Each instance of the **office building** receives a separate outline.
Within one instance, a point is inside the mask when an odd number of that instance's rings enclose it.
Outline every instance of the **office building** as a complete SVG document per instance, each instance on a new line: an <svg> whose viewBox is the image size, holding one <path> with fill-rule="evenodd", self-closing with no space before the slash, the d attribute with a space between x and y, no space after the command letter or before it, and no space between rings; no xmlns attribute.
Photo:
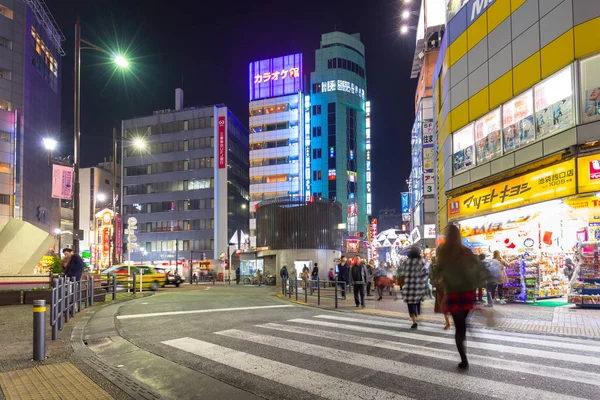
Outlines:
<svg viewBox="0 0 600 400"><path fill-rule="evenodd" d="M367 216L372 213L368 207L371 203L371 194L367 192L367 183L370 178L370 162L367 158L367 128L370 136L370 119L367 121L367 112L370 118L370 106L366 100L367 92L365 61L365 50L359 34L352 35L339 32L334 32L322 35L320 48L316 52L315 71L311 73L310 126L310 146L306 155L310 158L310 187L306 188L310 195L319 198L335 200L342 204L343 221L346 225L347 238L356 242L358 238L362 238L367 229Z"/></svg>
<svg viewBox="0 0 600 400"><path fill-rule="evenodd" d="M389 229L406 230L407 224L403 221L402 217L402 213L397 211L396 209L381 209L378 216L377 221L378 227L378 231L381 232Z"/></svg>
<svg viewBox="0 0 600 400"><path fill-rule="evenodd" d="M190 258L211 260L211 266L225 273L229 239L238 231L248 232L249 168L248 159L249 151L248 132L227 107L223 105L183 108L183 91L176 89L176 110L159 110L148 116L122 121L123 141L123 175L122 182L123 220L126 228L130 217L137 219L137 232L128 232L135 235L135 241L128 239L128 235L124 235L124 242L137 243L134 249L130 248L132 260L158 263L178 261L186 269L186 263Z"/></svg>
<svg viewBox="0 0 600 400"><path fill-rule="evenodd" d="M306 145L310 145L310 135L306 136L310 129L310 114L306 115L305 96L303 89L303 73L302 54L294 54L253 62L249 65L249 91L250 97L249 110L250 154L250 247L256 247L256 212L260 201L272 199L304 196L305 178L310 177L310 159L306 160L303 153Z"/></svg>
<svg viewBox="0 0 600 400"><path fill-rule="evenodd" d="M4 0L0 6L0 120L0 224L5 224L12 218L21 219L38 227L46 232L54 234L59 225L60 208L57 200L51 198L51 188L52 172L42 140L47 135L57 139L60 133L61 103L61 57L65 54L60 45L64 38L43 1L37 0L20 1L16 0Z"/></svg>

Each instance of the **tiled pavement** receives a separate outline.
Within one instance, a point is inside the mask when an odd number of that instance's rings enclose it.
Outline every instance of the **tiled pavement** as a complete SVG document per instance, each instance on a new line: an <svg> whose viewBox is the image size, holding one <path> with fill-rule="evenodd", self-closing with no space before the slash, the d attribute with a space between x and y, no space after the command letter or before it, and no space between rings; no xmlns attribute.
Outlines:
<svg viewBox="0 0 600 400"><path fill-rule="evenodd" d="M487 327L487 320L483 313L490 311L494 313L494 329L523 332L555 334L600 339L600 310L586 309L581 309L571 305L552 307L536 306L517 303L502 305L497 304L492 308L484 308L481 313L477 312L473 313L472 325L478 327ZM375 301L375 297L367 297L366 309L356 308L351 293L346 300L339 300L338 310L342 311L404 319L409 319L406 303L400 299L396 300L386 294L382 301ZM429 322L444 324L444 319L442 315L433 313L434 301L428 299L422 303L422 313L421 320ZM298 303L330 309L334 309L334 298L321 296L321 306L317 306L317 296L309 296L306 303L304 292L299 292ZM290 300L288 296L277 296ZM291 300L295 301L295 293Z"/></svg>

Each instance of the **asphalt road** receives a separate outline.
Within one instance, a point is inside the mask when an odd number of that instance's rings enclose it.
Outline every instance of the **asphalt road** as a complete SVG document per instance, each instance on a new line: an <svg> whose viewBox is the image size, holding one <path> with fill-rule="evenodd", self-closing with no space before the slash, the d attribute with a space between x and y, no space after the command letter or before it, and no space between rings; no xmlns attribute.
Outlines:
<svg viewBox="0 0 600 400"><path fill-rule="evenodd" d="M216 285L176 290L123 304L117 314L116 327L121 336L137 346L188 369L207 375L226 388L233 385L238 392L208 393L200 391L197 383L182 379L180 370L167 371L168 379L181 380L180 385L188 390L178 398L357 399L543 399L600 399L600 347L597 341L480 330L471 330L469 339L470 371L459 371L452 331L444 331L437 325L422 323L417 331L411 330L409 322L348 313L328 312L319 309L290 304L273 296L275 288Z"/></svg>

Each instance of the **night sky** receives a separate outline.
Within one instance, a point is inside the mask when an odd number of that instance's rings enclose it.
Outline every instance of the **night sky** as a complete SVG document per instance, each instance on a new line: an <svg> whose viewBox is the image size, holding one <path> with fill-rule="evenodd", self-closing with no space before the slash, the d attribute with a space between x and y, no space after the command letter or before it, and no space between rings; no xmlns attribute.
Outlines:
<svg viewBox="0 0 600 400"><path fill-rule="evenodd" d="M82 51L82 118L81 127L82 167L93 166L112 154L112 126L119 126L122 119L151 114L154 110L174 108L174 88L183 87L185 93L184 106L226 103L244 125L248 125L248 64L252 61L298 52L303 52L305 74L314 69L314 51L320 46L320 34L337 30L348 33L359 33L366 49L367 95L372 104L372 155L374 216L379 208L400 208L399 192L406 190L405 182L410 172L410 134L414 116L414 93L417 79L409 79L414 50L414 37L401 37L398 32L401 0L352 0L256 1L234 0L225 1L83 0L45 0L66 38L63 47L67 54L62 60L62 131L59 138L62 155L72 154L73 120L73 71L74 27L76 16L80 16L83 38L105 49L121 48L133 61L129 73L116 72L103 53L92 51Z"/></svg>

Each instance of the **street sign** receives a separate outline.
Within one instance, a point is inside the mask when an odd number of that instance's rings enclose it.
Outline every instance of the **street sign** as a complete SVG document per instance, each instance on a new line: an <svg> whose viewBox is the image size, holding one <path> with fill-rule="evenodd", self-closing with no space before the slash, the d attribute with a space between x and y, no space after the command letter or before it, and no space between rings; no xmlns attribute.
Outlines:
<svg viewBox="0 0 600 400"><path fill-rule="evenodd" d="M138 222L136 218L134 217L129 217L127 222L128 222L129 225L137 225L137 221Z"/></svg>
<svg viewBox="0 0 600 400"><path fill-rule="evenodd" d="M131 250L136 249L137 247L137 243L128 243L128 249Z"/></svg>
<svg viewBox="0 0 600 400"><path fill-rule="evenodd" d="M133 233L128 235L128 242L131 243L135 243L137 242L137 238Z"/></svg>
<svg viewBox="0 0 600 400"><path fill-rule="evenodd" d="M236 230L233 235L229 241L229 244L233 244L238 245L239 243L238 235L238 231Z"/></svg>

